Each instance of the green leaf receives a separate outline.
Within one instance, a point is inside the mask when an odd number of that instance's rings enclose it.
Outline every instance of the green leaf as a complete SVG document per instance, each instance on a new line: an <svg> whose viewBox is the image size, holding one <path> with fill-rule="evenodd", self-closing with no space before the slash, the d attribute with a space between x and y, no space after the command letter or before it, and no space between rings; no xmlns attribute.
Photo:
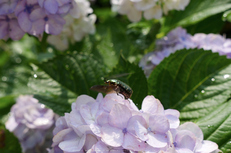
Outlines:
<svg viewBox="0 0 231 153"><path fill-rule="evenodd" d="M0 152L3 153L22 153L21 147L18 140L13 134L13 133L10 132L4 128L0 127Z"/></svg>
<svg viewBox="0 0 231 153"><path fill-rule="evenodd" d="M82 94L86 94L92 96L96 96L95 92L90 90L90 88L94 85L100 84L100 78L105 75L106 71L104 66L103 63L93 56L91 55L83 54L79 54L75 52L70 54L60 55L46 62L37 65L41 68L41 69L45 71L49 76L65 88L70 91L78 95Z"/></svg>
<svg viewBox="0 0 231 153"><path fill-rule="evenodd" d="M173 108L178 110L181 112L180 119L182 121L194 121L202 128L206 139L211 140L219 144L223 151L224 150L230 148L230 141L231 131L227 129L231 126L231 102L230 98L231 90L231 60L226 58L225 56L219 56L218 53L212 53L211 51L207 51L194 49L189 50L183 49L185 50L178 51L162 61L153 71L148 79L149 89L149 94L153 95L161 101L165 108Z"/></svg>
<svg viewBox="0 0 231 153"><path fill-rule="evenodd" d="M145 76L143 71L138 65L132 64L126 60L121 56L118 64L112 71L109 75L109 78L116 77L118 77L118 79L124 82L130 86L132 88L133 92L131 99L132 99L134 103L138 105L140 107L143 100L147 95L147 80ZM122 77L119 77L120 76Z"/></svg>
<svg viewBox="0 0 231 153"><path fill-rule="evenodd" d="M226 21L231 22L231 10L227 10L229 11L224 12L222 18L223 21Z"/></svg>
<svg viewBox="0 0 231 153"><path fill-rule="evenodd" d="M48 107L50 108L56 113L60 115L64 115L64 113L69 112L70 112L71 108L71 106L70 104L76 100L77 96L77 95L63 87L44 72L39 70L36 70L36 68L34 68L34 77L29 78L28 87L30 90L30 92L29 93L34 95L35 98L39 100L39 102L44 104Z"/></svg>
<svg viewBox="0 0 231 153"><path fill-rule="evenodd" d="M195 0L191 0L189 5L186 7L184 11L178 11L170 12L166 17L163 24L161 31L163 32L167 32L176 27L179 26L187 27L187 26L195 24L207 18L216 14L218 14L227 10L231 8L231 0L205 0L201 1Z"/></svg>
<svg viewBox="0 0 231 153"><path fill-rule="evenodd" d="M193 35L197 33L204 33L208 34L211 33L215 33L219 34L222 29L225 23L226 22L223 22L221 18L222 14L223 13L219 13L219 14L214 15L207 18L203 20L196 24L191 25L186 27L188 33L192 34Z"/></svg>

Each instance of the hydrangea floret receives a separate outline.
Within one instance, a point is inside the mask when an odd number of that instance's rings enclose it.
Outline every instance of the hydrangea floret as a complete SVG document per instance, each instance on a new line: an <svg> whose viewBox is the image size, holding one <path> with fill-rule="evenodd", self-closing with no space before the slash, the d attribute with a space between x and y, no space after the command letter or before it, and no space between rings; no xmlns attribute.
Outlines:
<svg viewBox="0 0 231 153"><path fill-rule="evenodd" d="M39 150L43 152L47 150L45 149L51 145L51 137L52 135L50 134L53 128L55 121L55 116L57 119L57 117L52 110L45 107L45 105L38 103L38 100L34 98L30 95L26 95L24 96L19 96L17 99L16 104L13 105L11 109L10 116L7 122L6 123L6 127L9 131L13 132L16 137L18 138L20 143L23 150L23 152L35 152L32 150Z"/></svg>
<svg viewBox="0 0 231 153"><path fill-rule="evenodd" d="M56 126L53 132L54 135L53 140L52 149L49 150L50 153L57 153L61 152L76 153L85 152L90 153L101 152L105 153L114 152L118 153L131 152L141 152L164 153L181 153L185 151L195 153L201 153L205 150L211 152L218 150L218 145L212 141L203 140L203 134L200 128L195 124L191 122L187 122L181 125L180 124L179 117L180 113L176 110L170 109L165 110L159 100L152 96L145 97L142 103L142 108L139 110L131 99L125 99L122 95L114 93L108 94L104 97L100 92L96 99L86 95L82 95L77 98L76 102L72 103L72 111L59 118L56 123Z"/></svg>
<svg viewBox="0 0 231 153"><path fill-rule="evenodd" d="M180 27L177 27L171 31L163 38L156 41L156 50L145 55L144 56L141 60L139 64L139 65L144 71L147 77L148 76L149 76L152 71L155 67L157 65L166 57L167 57L172 53L176 52L177 50L184 49L191 49L195 48L207 50L211 50L212 52L216 52L220 54L221 55L225 55L228 57L226 58L231 58L231 39L227 39L220 35L216 34L210 34L198 33L193 36L189 34L188 34L186 30Z"/></svg>
<svg viewBox="0 0 231 153"><path fill-rule="evenodd" d="M111 0L112 8L112 10L121 14L126 15L128 16L129 20L133 21L131 22L136 22L141 20L143 13L144 18L148 20L155 18L155 19L159 19L162 17L163 13L167 15L169 11L174 10L184 10L187 5L189 4L190 0Z"/></svg>

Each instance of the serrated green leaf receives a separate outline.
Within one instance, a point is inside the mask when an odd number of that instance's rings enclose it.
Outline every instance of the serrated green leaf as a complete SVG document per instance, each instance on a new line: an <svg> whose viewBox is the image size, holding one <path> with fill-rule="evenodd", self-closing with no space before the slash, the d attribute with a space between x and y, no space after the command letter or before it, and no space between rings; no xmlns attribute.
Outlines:
<svg viewBox="0 0 231 153"><path fill-rule="evenodd" d="M118 79L126 83L132 88L133 92L131 99L133 100L135 104L136 104L140 107L143 100L147 95L147 80L145 76L143 71L138 65L132 64L126 60L121 56L117 65L112 71L109 75L109 78L119 76L115 79ZM119 77L120 75L122 77Z"/></svg>
<svg viewBox="0 0 231 153"><path fill-rule="evenodd" d="M231 133L227 128L231 126L231 116L230 118L231 110L231 102L230 98L231 90L231 60L226 58L225 56L219 56L218 53L212 53L211 51L207 51L194 49L189 50L183 49L185 50L178 51L162 61L153 71L148 79L149 87L149 94L153 95L161 101L165 108L173 108L179 110L181 113L180 117L181 121L194 121L201 127L205 135L205 138L213 141L219 144L220 147L224 150L231 146L229 144Z"/></svg>
<svg viewBox="0 0 231 153"><path fill-rule="evenodd" d="M223 12L231 8L231 0L205 0L201 1L195 0L191 0L189 5L186 7L184 11L178 11L170 12L166 17L163 25L161 31L163 32L167 32L174 28L178 26L182 26L185 27L190 25L195 24L205 19L210 16Z"/></svg>
<svg viewBox="0 0 231 153"><path fill-rule="evenodd" d="M95 58L91 55L81 54L76 53L67 54L64 56L65 55L60 55L46 62L44 62L40 64L37 65L43 70L52 78L68 90L69 90L78 95L82 94L86 94L92 96L96 96L95 92L90 90L90 88L94 85L100 84L101 82L100 78L105 75L106 71L104 65L99 60Z"/></svg>

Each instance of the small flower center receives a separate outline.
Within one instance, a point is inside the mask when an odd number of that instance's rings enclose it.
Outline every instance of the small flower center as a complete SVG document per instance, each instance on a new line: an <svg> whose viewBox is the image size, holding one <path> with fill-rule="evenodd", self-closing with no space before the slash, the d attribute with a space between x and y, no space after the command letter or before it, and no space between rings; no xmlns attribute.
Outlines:
<svg viewBox="0 0 231 153"><path fill-rule="evenodd" d="M34 6L32 5L26 5L24 11L25 12L26 12L30 14L31 13Z"/></svg>
<svg viewBox="0 0 231 153"><path fill-rule="evenodd" d="M148 127L147 130L149 132L151 132L152 131L150 127Z"/></svg>
<svg viewBox="0 0 231 153"><path fill-rule="evenodd" d="M125 134L127 133L127 128L125 128L121 131Z"/></svg>
<svg viewBox="0 0 231 153"><path fill-rule="evenodd" d="M175 142L173 144L175 148L177 145L177 143Z"/></svg>
<svg viewBox="0 0 231 153"><path fill-rule="evenodd" d="M48 17L47 16L43 18L45 19L43 20L48 21Z"/></svg>

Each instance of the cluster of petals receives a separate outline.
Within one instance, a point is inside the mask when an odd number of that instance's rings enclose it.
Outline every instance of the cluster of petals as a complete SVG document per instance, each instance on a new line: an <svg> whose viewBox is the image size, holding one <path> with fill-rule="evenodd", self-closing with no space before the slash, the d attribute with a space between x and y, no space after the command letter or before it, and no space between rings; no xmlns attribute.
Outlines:
<svg viewBox="0 0 231 153"><path fill-rule="evenodd" d="M73 7L68 15L64 17L66 23L63 28L62 32L58 35L50 35L48 38L48 42L60 50L64 50L68 49L69 43L73 44L77 41L81 41L84 37L85 35L90 34L94 34L95 32L95 27L96 15L91 13L93 13L92 7L91 9L90 5L90 2L86 0L73 0Z"/></svg>
<svg viewBox="0 0 231 153"><path fill-rule="evenodd" d="M221 55L225 55L228 57L226 58L231 58L231 39L227 39L217 34L210 34L198 33L193 36L189 34L188 34L186 30L180 27L178 27L169 32L165 37L161 39L156 41L156 50L145 55L141 60L139 64L142 68L147 76L149 76L152 71L155 67L157 65L166 57L167 57L172 53L176 52L177 50L184 49L191 49L195 48L207 50L211 50L212 52L216 52L220 54Z"/></svg>
<svg viewBox="0 0 231 153"><path fill-rule="evenodd" d="M203 133L197 125L191 122L185 123L179 126L180 123L179 118L179 111L172 109L165 110L159 100L152 96L145 97L142 103L142 108L139 110L131 99L126 99L121 95L112 93L105 96L104 98L102 94L98 94L97 98L95 99L86 95L80 95L72 105L72 111L57 119L53 135L54 133L52 148L48 151L51 153L81 153L85 152L90 153L110 153L114 152L118 153L129 152L141 152L164 153L181 153L186 151L189 153L202 153L203 151L210 152L216 151L218 147L216 143L209 141L203 140Z"/></svg>
<svg viewBox="0 0 231 153"><path fill-rule="evenodd" d="M38 100L34 98L30 95L26 95L24 96L19 96L17 99L16 104L13 105L11 109L10 116L8 120L5 125L8 130L14 133L14 135L18 138L22 148L24 152L29 152L32 150L38 149L45 151L47 147L52 144L50 140L52 135L50 133L52 130L54 125L55 119L56 116L52 110L45 107L45 105L38 103Z"/></svg>
<svg viewBox="0 0 231 153"><path fill-rule="evenodd" d="M22 38L25 33L28 33L32 35L39 36L45 32L48 34L56 35L61 32L64 24L65 24L65 20L63 18L64 15L68 14L73 6L72 4L72 0L2 0L0 3L0 39L6 39L10 38L14 40L18 40Z"/></svg>
<svg viewBox="0 0 231 153"><path fill-rule="evenodd" d="M127 15L130 21L135 22L139 21L142 17L142 13L144 17L144 18L148 20L155 18L155 19L159 19L162 17L163 13L166 14L170 11L173 10L184 10L187 5L188 5L190 1L188 0L111 0L112 8L112 10L124 15Z"/></svg>

